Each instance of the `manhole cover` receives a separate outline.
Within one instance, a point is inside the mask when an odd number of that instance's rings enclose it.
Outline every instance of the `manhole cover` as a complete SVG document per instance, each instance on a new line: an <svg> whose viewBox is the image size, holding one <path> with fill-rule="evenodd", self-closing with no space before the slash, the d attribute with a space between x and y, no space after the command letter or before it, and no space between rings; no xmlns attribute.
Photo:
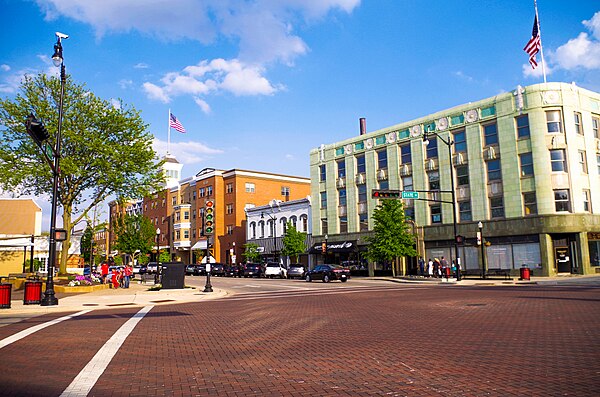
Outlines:
<svg viewBox="0 0 600 397"><path fill-rule="evenodd" d="M472 304L466 304L466 306L473 307L486 306L486 304L478 303L474 303Z"/></svg>

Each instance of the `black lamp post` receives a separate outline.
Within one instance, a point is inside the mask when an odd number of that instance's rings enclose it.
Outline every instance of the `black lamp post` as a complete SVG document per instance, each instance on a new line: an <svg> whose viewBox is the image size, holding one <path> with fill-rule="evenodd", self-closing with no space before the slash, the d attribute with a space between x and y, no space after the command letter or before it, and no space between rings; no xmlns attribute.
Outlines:
<svg viewBox="0 0 600 397"><path fill-rule="evenodd" d="M53 182L50 231L48 268L45 294L40 303L41 306L47 306L58 305L58 300L55 295L53 279L54 268L56 260L56 223L58 196L58 189L60 169L61 136L63 112L64 93L65 89L66 77L61 40L69 37L63 33L56 32L57 41L54 47L54 53L52 57L55 66L60 67L61 89L59 103L59 110L58 125L54 153Z"/></svg>
<svg viewBox="0 0 600 397"><path fill-rule="evenodd" d="M452 150L451 148L454 143L455 142L451 140L451 136L449 132L448 139L445 139L437 133L433 131L429 131L425 130L423 137L423 141L425 145L429 144L428 134L433 134L443 142L448 148L449 164L450 168L451 186L451 193L453 221L454 246L456 265L456 275L457 281L461 281L461 267L459 254L457 237L458 235L457 228L456 205L454 173L454 168L452 164Z"/></svg>
<svg viewBox="0 0 600 397"><path fill-rule="evenodd" d="M267 214L270 218L272 220L273 230L273 261L276 262L276 248L277 243L276 238L276 222L277 218L267 213ZM264 219L264 214L265 213L261 212L261 219Z"/></svg>
<svg viewBox="0 0 600 397"><path fill-rule="evenodd" d="M482 263L482 279L486 279L486 267L485 250L485 246L483 234L483 224L480 220L478 223L478 230L479 228L478 237L478 245L479 243L481 247Z"/></svg>
<svg viewBox="0 0 600 397"><path fill-rule="evenodd" d="M159 242L161 232L160 228L156 228L156 248L157 246L156 255L156 267L155 280L155 284L158 284L159 280L159 268L160 248Z"/></svg>

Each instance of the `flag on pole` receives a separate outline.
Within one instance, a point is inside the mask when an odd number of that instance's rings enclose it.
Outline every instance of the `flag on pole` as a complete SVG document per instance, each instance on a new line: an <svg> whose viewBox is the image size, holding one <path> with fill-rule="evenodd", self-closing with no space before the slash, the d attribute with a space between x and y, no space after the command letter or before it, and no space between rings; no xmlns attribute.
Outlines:
<svg viewBox="0 0 600 397"><path fill-rule="evenodd" d="M183 133L187 132L186 131L184 127L181 123L176 117L176 116L171 113L170 114L169 124L170 128L173 128L179 132Z"/></svg>
<svg viewBox="0 0 600 397"><path fill-rule="evenodd" d="M533 26L532 32L532 36L524 48L524 50L529 56L529 62L534 70L538 65L536 58L537 53L540 51L541 45L537 15L536 13Z"/></svg>

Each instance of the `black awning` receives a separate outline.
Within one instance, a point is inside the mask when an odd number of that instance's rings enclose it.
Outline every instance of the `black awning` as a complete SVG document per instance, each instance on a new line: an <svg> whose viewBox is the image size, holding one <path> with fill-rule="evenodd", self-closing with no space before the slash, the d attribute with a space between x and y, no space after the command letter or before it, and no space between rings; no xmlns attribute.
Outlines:
<svg viewBox="0 0 600 397"><path fill-rule="evenodd" d="M327 242L327 253L347 253L356 251L357 249L356 241L346 241L342 242ZM309 249L308 254L323 254L322 247L322 243L316 243Z"/></svg>

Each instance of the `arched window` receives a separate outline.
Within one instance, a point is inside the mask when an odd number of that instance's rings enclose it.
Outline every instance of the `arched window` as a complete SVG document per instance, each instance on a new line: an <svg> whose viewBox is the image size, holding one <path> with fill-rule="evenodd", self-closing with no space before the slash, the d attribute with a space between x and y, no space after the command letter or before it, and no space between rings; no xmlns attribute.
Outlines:
<svg viewBox="0 0 600 397"><path fill-rule="evenodd" d="M307 231L308 233L308 216L304 214L300 216L301 222L301 231L306 233Z"/></svg>
<svg viewBox="0 0 600 397"><path fill-rule="evenodd" d="M291 216L290 219L290 221L293 227L297 229L298 228L297 225L297 217L295 216Z"/></svg>
<svg viewBox="0 0 600 397"><path fill-rule="evenodd" d="M283 236L286 232L287 224L287 219L285 217L281 217L283 218L280 218L280 221L282 233Z"/></svg>
<svg viewBox="0 0 600 397"><path fill-rule="evenodd" d="M251 239L256 239L256 223L254 222L253 221L250 225L250 231Z"/></svg>
<svg viewBox="0 0 600 397"><path fill-rule="evenodd" d="M265 237L265 225L264 221L260 221L259 224L260 239Z"/></svg>

